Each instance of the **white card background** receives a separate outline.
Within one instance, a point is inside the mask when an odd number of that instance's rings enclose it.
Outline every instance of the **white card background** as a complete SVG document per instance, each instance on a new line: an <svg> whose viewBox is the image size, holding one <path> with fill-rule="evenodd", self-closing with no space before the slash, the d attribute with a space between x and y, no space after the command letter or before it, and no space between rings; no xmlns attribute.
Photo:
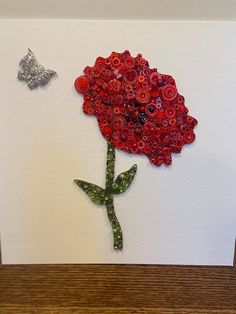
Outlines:
<svg viewBox="0 0 236 314"><path fill-rule="evenodd" d="M1 146L0 163L0 226L3 263L147 263L232 265L235 236L236 210L236 150L235 146L236 132L235 118L236 114L236 91L235 84L236 62L236 23L215 23L119 21L0 20L1 45L0 50L1 69L0 82L0 128ZM128 169L133 163L138 163L138 171L135 180L126 194L115 197L115 208L124 233L124 251L118 254L112 250L112 233L104 208L95 206L82 191L73 183L73 179L80 178L100 185L104 185L106 143L98 129L96 119L83 114L81 108L83 98L74 91L73 82L86 65L92 65L98 55L108 56L112 50L121 51L129 49L134 56L140 51L149 61L151 67L157 67L160 72L174 75L179 91L184 95L191 114L200 121L196 129L197 141L183 149L182 155L174 156L172 167L153 167L146 157L117 152L116 174ZM40 63L59 72L46 88L30 91L25 84L17 80L18 62L27 52L28 47L32 49Z"/></svg>

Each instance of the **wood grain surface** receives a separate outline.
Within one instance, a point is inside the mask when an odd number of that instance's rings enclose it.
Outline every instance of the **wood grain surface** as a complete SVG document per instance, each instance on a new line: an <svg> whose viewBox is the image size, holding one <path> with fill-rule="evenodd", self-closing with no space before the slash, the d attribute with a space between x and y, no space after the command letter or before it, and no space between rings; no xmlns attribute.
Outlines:
<svg viewBox="0 0 236 314"><path fill-rule="evenodd" d="M59 313L98 314L119 314L123 313L146 314L156 313L165 314L175 313L184 314L190 313L203 314L212 313L229 314L236 313L236 267L212 267L137 265L23 265L7 266L1 265L0 270L0 314L7 314L17 313L26 314L30 313L53 314Z"/></svg>

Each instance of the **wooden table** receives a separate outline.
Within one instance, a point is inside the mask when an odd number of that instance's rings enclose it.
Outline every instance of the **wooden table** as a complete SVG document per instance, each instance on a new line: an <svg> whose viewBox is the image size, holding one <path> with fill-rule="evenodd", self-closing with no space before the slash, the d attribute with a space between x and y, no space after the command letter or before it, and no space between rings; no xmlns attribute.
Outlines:
<svg viewBox="0 0 236 314"><path fill-rule="evenodd" d="M229 314L236 313L236 262L234 267L205 267L183 266L99 265L60 265L0 266L0 314L6 314L19 313L23 314L46 313L54 314L58 313L99 314L119 314L123 313L148 314L158 313L162 314L177 313L183 314L192 313L196 314L219 313Z"/></svg>

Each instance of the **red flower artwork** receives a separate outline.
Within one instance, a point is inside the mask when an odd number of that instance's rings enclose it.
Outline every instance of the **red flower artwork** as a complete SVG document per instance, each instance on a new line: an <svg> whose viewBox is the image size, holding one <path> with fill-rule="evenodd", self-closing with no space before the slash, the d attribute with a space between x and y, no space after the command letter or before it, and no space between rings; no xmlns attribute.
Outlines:
<svg viewBox="0 0 236 314"><path fill-rule="evenodd" d="M101 133L108 142L108 150L116 148L132 154L145 154L149 159L151 163L157 166L164 164L168 166L172 163L172 153L180 153L184 145L192 143L195 139L194 128L197 124L197 120L188 114L188 110L186 106L184 97L178 92L174 78L169 75L159 73L156 68L151 69L147 60L140 54L133 58L127 50L122 53L112 52L108 58L98 57L93 67L86 66L84 70L84 75L78 77L75 81L75 89L84 96L83 111L87 114L96 116ZM129 186L136 172L136 165L124 174L128 176L125 184ZM122 241L115 241L113 246L117 249L122 249L123 245ZM117 194L108 186L104 191L110 195ZM81 188L86 189L80 183L85 181L76 180L76 182ZM131 170L135 172L130 180L130 175ZM112 178L111 186L115 183ZM112 176L114 177L114 168Z"/></svg>
<svg viewBox="0 0 236 314"><path fill-rule="evenodd" d="M130 153L147 155L150 161L154 164L158 166L162 164L170 165L172 161L171 153L180 153L183 146L192 142L196 139L193 130L197 123L197 120L188 114L188 110L185 105L185 101L183 96L179 94L173 76L161 74L155 68L151 69L146 59L144 59L140 53L134 59L127 50L123 53L118 53L114 52L107 58L98 57L93 67L86 67L84 70L84 76L79 76L75 82L75 88L84 95L84 100L83 109L84 113L96 116L101 132L107 141L108 141L117 148Z"/></svg>

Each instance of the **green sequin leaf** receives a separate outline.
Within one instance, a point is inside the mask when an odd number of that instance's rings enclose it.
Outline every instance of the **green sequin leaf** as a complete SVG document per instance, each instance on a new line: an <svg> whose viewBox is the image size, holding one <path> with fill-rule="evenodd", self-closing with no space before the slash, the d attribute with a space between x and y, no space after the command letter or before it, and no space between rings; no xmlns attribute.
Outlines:
<svg viewBox="0 0 236 314"><path fill-rule="evenodd" d="M119 194L125 192L129 187L133 180L137 170L137 165L135 164L127 171L123 172L117 177L115 181L112 185L112 193L115 194Z"/></svg>
<svg viewBox="0 0 236 314"><path fill-rule="evenodd" d="M104 189L96 185L85 181L79 180L74 180L74 181L88 196L96 205L103 205L107 203L108 197Z"/></svg>

